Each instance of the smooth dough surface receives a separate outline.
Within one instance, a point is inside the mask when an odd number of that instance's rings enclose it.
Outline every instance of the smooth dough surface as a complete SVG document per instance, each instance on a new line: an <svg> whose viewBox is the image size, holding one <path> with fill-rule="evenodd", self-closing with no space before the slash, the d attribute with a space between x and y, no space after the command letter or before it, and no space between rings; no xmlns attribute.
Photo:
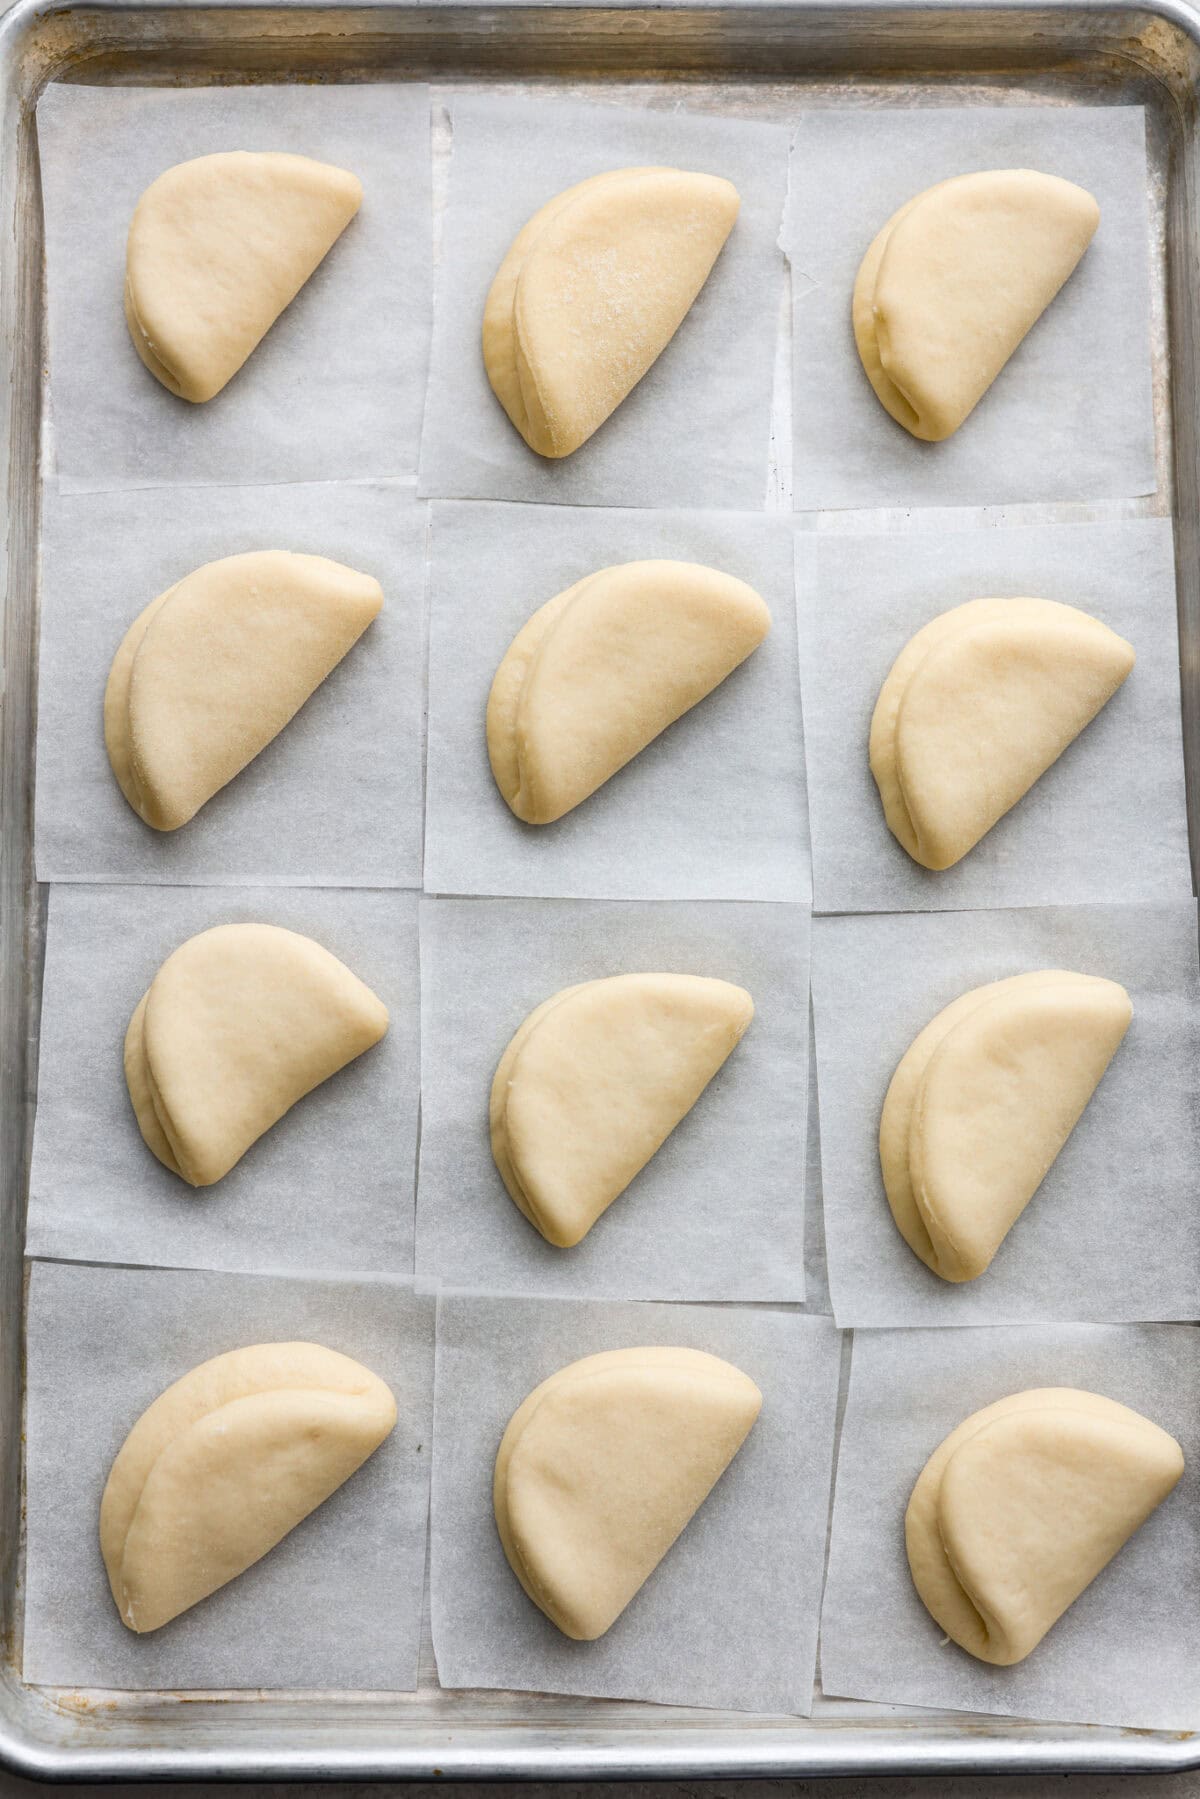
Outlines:
<svg viewBox="0 0 1200 1799"><path fill-rule="evenodd" d="M247 1570L341 1486L390 1434L397 1417L391 1391L369 1370L340 1353L306 1342L261 1344L224 1354L199 1366L164 1391L133 1426L113 1464L100 1506L100 1543L114 1601L123 1622L137 1633L155 1630Z"/></svg>
<svg viewBox="0 0 1200 1799"><path fill-rule="evenodd" d="M952 1283L974 1279L984 1272L1072 1132L1123 1039L1133 1012L1126 989L1107 979L1054 969L1015 976L968 992L940 1012L917 1037L896 1068L884 1105L879 1138L881 1168L889 1204L904 1240L935 1274Z"/></svg>
<svg viewBox="0 0 1200 1799"><path fill-rule="evenodd" d="M1012 1395L971 1415L941 1443L918 1478L906 1511L905 1532L909 1565L918 1594L941 1629L977 1659L1005 1667L1023 1660L1175 1486L1185 1463L1175 1439L1141 1415L1105 1397L1074 1389L1050 1388Z"/></svg>
<svg viewBox="0 0 1200 1799"><path fill-rule="evenodd" d="M553 822L583 801L676 720L715 689L762 641L771 627L770 609L745 582L698 564L653 560L619 565L590 575L544 604L526 622L501 661L490 691L486 720L489 759L499 791L517 817L535 825Z"/></svg>
<svg viewBox="0 0 1200 1799"><path fill-rule="evenodd" d="M882 686L871 723L869 758L889 829L912 858L932 871L952 867L1015 805L1106 704L1134 667L1133 647L1090 614L1061 603L1034 597L971 600L932 619L901 651Z"/></svg>
<svg viewBox="0 0 1200 1799"><path fill-rule="evenodd" d="M596 980L566 989L539 1005L523 1022L500 1058L491 1089L489 1115L493 1157L513 1202L548 1242L563 1248L577 1244L647 1163L697 1100L744 1034L753 1016L753 1001L745 990L722 980L680 974L632 974Z"/></svg>
<svg viewBox="0 0 1200 1799"><path fill-rule="evenodd" d="M508 250L486 299L482 334L483 357L490 384L515 427L534 451L551 459L566 456L583 444L620 404L668 344L701 289L734 224L740 204L736 188L721 177L651 166L607 171L558 194L527 222Z"/></svg>
<svg viewBox="0 0 1200 1799"><path fill-rule="evenodd" d="M254 1143L302 1097L380 1040L388 1028L387 1008L345 965L310 938L268 924L236 924L216 927L190 938L166 959L133 1014L124 1045L125 1074L136 1118L145 1142L161 1163L194 1187L220 1181Z"/></svg>
<svg viewBox="0 0 1200 1799"><path fill-rule="evenodd" d="M987 171L950 178L911 199L883 227L866 252L854 286L852 316L856 344L871 385L888 413L917 439L944 441L962 424L1077 266L1099 225L1099 206L1086 190L1055 176L1020 169Z"/></svg>
<svg viewBox="0 0 1200 1799"><path fill-rule="evenodd" d="M228 152L198 158L169 168L145 190L138 202L128 232L124 312L135 348L149 371L175 395L196 403L210 400L229 382L312 274L360 207L363 192L357 177L343 169L293 154Z"/></svg>
<svg viewBox="0 0 1200 1799"><path fill-rule="evenodd" d="M559 1371L533 1391L513 1415L501 1441L494 1472L494 1511L504 1551L526 1594L567 1637L590 1642L609 1629L674 1543L739 1450L760 1412L763 1397L753 1382L735 1367L705 1352L674 1348L634 1348L592 1355Z"/></svg>

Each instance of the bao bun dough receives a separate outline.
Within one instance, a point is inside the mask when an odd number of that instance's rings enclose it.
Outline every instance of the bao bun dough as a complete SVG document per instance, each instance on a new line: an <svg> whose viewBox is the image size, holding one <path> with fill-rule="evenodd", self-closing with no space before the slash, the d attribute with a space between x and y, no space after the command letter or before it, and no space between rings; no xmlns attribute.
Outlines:
<svg viewBox="0 0 1200 1799"><path fill-rule="evenodd" d="M1043 599L1021 597L975 599L937 616L911 639L894 662L880 692L870 727L870 763L889 829L912 858L931 871L952 867L1011 809L1099 712L1134 668L1134 648L1095 618L1071 606Z"/></svg>
<svg viewBox="0 0 1200 1799"><path fill-rule="evenodd" d="M1014 1394L972 1415L943 1441L918 1478L906 1512L905 1531L909 1565L918 1594L940 1628L974 1657L1004 1667L1022 1661L1174 1487L1185 1467L1178 1443L1155 1424L1111 1399L1064 1387Z"/></svg>
<svg viewBox="0 0 1200 1799"><path fill-rule="evenodd" d="M124 796L145 823L161 831L179 829L279 733L358 639L382 607L382 592L376 580L321 557L277 551L238 554L203 566L152 601L131 625L115 655L104 696L104 729L109 759Z"/></svg>
<svg viewBox="0 0 1200 1799"><path fill-rule="evenodd" d="M194 1187L214 1184L302 1097L380 1040L388 1028L387 1008L346 966L310 938L263 923L218 926L186 940L163 964L133 1014L124 1045L125 1074L137 1122L147 1146L166 1167Z"/></svg>
<svg viewBox="0 0 1200 1799"><path fill-rule="evenodd" d="M888 413L916 438L935 442L949 437L962 424L1078 264L1099 225L1099 209L1091 194L1066 180L1027 170L994 170L964 175L939 183L908 202L888 221L867 250L854 285L852 312L856 345L871 384Z"/></svg>
<svg viewBox="0 0 1200 1799"><path fill-rule="evenodd" d="M518 819L535 824L551 823L582 802L677 719L715 689L758 645L770 630L771 614L763 599L743 581L698 564L653 560L620 565L592 574L544 604L524 625L501 661L490 691L486 723L489 758L498 789Z"/></svg>
<svg viewBox="0 0 1200 1799"><path fill-rule="evenodd" d="M963 994L929 1023L904 1055L889 1086L880 1124L880 1160L888 1201L901 1236L934 1273L953 1283L974 1279L986 1270L1007 1234L1033 1196L1087 1106L1128 1028L1133 1011L1126 989L1107 979L1048 969L1002 980Z"/></svg>
<svg viewBox="0 0 1200 1799"><path fill-rule="evenodd" d="M362 204L362 184L347 170L292 154L232 152L201 157L172 167L154 181L139 199L128 233L124 311L135 348L150 372L171 392L186 400L203 403L215 396L237 372L320 263Z"/></svg>
<svg viewBox="0 0 1200 1799"><path fill-rule="evenodd" d="M528 1596L563 1633L574 1640L593 1641L609 1629L672 1546L741 1447L761 1409L762 1397L754 1382L731 1365L704 1352L673 1348L636 1348L593 1355L568 1366L535 1388L513 1416L501 1441L494 1473L494 1508L500 1538L509 1563Z"/></svg>
<svg viewBox="0 0 1200 1799"><path fill-rule="evenodd" d="M113 1464L101 1503L100 1543L113 1597L122 1621L137 1633L155 1630L235 1578L262 1557L345 1482L388 1436L397 1418L392 1393L372 1372L345 1356L312 1343L270 1343L233 1351L202 1364L167 1389L135 1423Z"/></svg>
<svg viewBox="0 0 1200 1799"><path fill-rule="evenodd" d="M740 203L735 187L723 178L666 168L617 169L592 177L556 196L523 227L508 251L488 293L481 344L489 382L515 427L534 451L551 459L566 456L583 444L619 405L669 343L702 287L735 222Z"/></svg>
<svg viewBox="0 0 1200 1799"><path fill-rule="evenodd" d="M511 1199L546 1240L559 1247L575 1246L641 1170L699 1098L747 1029L755 1011L748 992L722 980L678 974L632 974L596 980L563 990L535 1009L523 1022L501 1057L492 1085L489 1112L493 1156Z"/></svg>

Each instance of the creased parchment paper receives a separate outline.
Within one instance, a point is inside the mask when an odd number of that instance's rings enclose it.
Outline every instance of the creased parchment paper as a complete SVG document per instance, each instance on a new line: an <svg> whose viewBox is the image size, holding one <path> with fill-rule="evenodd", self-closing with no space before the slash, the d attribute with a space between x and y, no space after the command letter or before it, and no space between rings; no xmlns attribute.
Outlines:
<svg viewBox="0 0 1200 1799"><path fill-rule="evenodd" d="M64 485L88 488L295 481L414 474L424 394L431 308L430 133L429 90L423 84L294 85L188 89L49 86L37 106L38 139L45 210L51 401L56 469ZM313 275L225 390L201 406L179 400L150 375L133 348L123 314L126 236L139 195L167 168L196 156L235 150L296 152L352 170L364 184L363 206Z"/></svg>
<svg viewBox="0 0 1200 1799"><path fill-rule="evenodd" d="M442 1686L554 1692L762 1712L805 1713L810 1710L841 1344L831 1322L785 1311L534 1300L447 1294L439 1297L431 1572L432 1626ZM737 1457L657 1569L605 1636L590 1644L570 1641L527 1599L505 1559L493 1519L492 1480L496 1451L512 1412L540 1382L577 1359L597 1352L648 1345L689 1347L718 1355L747 1373L763 1391L763 1410Z"/></svg>
<svg viewBox="0 0 1200 1799"><path fill-rule="evenodd" d="M1179 659L1171 527L1164 519L1102 524L986 527L978 530L851 536L817 533L816 602L800 606L801 660L816 906L819 911L877 911L1179 899L1191 894L1181 732ZM884 679L906 642L931 619L971 598L1033 596L1078 606L1132 642L1138 658L1134 670L1102 711L1014 808L952 869L933 872L916 865L889 832L867 758L871 717Z"/></svg>
<svg viewBox="0 0 1200 1799"><path fill-rule="evenodd" d="M1063 1722L1157 1729L1196 1729L1200 1719L1200 1332L1185 1326L1046 1325L1018 1330L855 1332L848 1402L842 1427L821 1635L822 1686L829 1695ZM1188 1465L1178 1486L1023 1663L1008 1668L987 1666L944 1638L913 1589L904 1550L903 1516L913 1485L929 1457L949 1432L975 1411L1011 1394L1048 1385L1092 1391L1131 1407L1177 1437Z"/></svg>
<svg viewBox="0 0 1200 1799"><path fill-rule="evenodd" d="M120 1689L357 1688L409 1691L415 1689L422 1620L432 1415L435 1301L398 1283L277 1280L179 1270L111 1268L35 1263L31 1271L27 1345L26 1578L23 1676L34 1684ZM109 1589L98 1541L99 1504L112 1462L137 1418L167 1386L213 1356L259 1342L313 1341L362 1361L390 1387L397 1401L398 1424L370 1461L261 1561L205 1601L155 1632L140 1637L121 1624Z"/></svg>
<svg viewBox="0 0 1200 1799"><path fill-rule="evenodd" d="M973 107L807 112L799 118L792 146L789 197L782 240L792 268L794 412L794 504L797 511L1106 498L1152 493L1156 487L1149 331L1149 229L1144 115L1141 107L1072 107ZM1078 267L964 424L942 444L919 443L885 413L862 370L851 329L851 296L859 264L875 236L902 205L942 179L982 169L1029 168L1075 181L1094 195L1102 211L1099 229Z"/></svg>
<svg viewBox="0 0 1200 1799"><path fill-rule="evenodd" d="M789 525L760 517L448 503L433 507L425 887L433 892L627 898L809 899L810 886L803 738L795 637L793 556ZM773 627L764 642L724 682L573 811L549 826L531 826L518 821L499 794L488 760L485 720L490 683L515 634L541 605L586 575L619 563L658 558L699 562L746 580L772 609ZM800 535L801 579L811 564L811 538Z"/></svg>
<svg viewBox="0 0 1200 1799"><path fill-rule="evenodd" d="M420 1276L448 1285L586 1297L803 1301L803 1273L809 913L805 907L774 905L644 905L591 902L444 900L422 901L422 1116L417 1265ZM573 983L639 971L688 973L730 980L751 992L757 1011L746 1034L696 1103L635 1180L573 1249L550 1246L508 1197L491 1155L487 1114L491 1084L501 1054L523 1020L541 1002Z"/></svg>
<svg viewBox="0 0 1200 1799"><path fill-rule="evenodd" d="M28 1253L56 1258L238 1270L259 1273L412 1272L414 1174L419 1086L419 1006L416 896L399 892L298 889L97 888L67 886L51 891L27 1243ZM270 923L310 936L342 961L389 1006L390 1029L382 1041L301 1100L215 1185L195 1190L160 1164L141 1140L124 1080L122 1047L131 1014L167 955L194 933L233 921Z"/></svg>
<svg viewBox="0 0 1200 1799"><path fill-rule="evenodd" d="M813 928L813 990L820 1103L824 1214L834 1315L841 1325L974 1325L1042 1320L1109 1321L1200 1319L1200 1212L1196 1198L1196 1169L1200 1160L1200 985L1195 904L1164 907L1102 907L817 919ZM1134 1006L1131 1026L1086 1111L988 1269L972 1283L947 1283L932 1273L906 1245L892 1221L879 1168L877 1131L887 1087L900 1060L922 1028L961 993L1015 974L1055 968L1102 976L1124 985Z"/></svg>
<svg viewBox="0 0 1200 1799"><path fill-rule="evenodd" d="M768 443L775 349L786 270L777 240L787 180L787 130L779 125L692 113L578 103L550 98L453 93L447 97L454 148L436 284L433 349L420 466L421 491L432 496L651 507L687 505L761 509L766 500ZM513 239L535 213L569 186L607 170L658 164L724 176L737 186L742 204L737 222L703 289L668 347L612 417L573 456L543 460L527 447L488 386L479 341L486 293Z"/></svg>
<svg viewBox="0 0 1200 1799"><path fill-rule="evenodd" d="M39 879L170 883L419 886L421 872L425 543L427 509L408 484L379 482L261 487L175 488L61 496L51 483L43 501L43 553L35 856ZM208 561L256 549L284 549L329 557L377 578L385 592L382 613L281 734L183 828L168 834L154 831L125 803L103 745L103 697L112 657L137 614L158 594Z"/></svg>

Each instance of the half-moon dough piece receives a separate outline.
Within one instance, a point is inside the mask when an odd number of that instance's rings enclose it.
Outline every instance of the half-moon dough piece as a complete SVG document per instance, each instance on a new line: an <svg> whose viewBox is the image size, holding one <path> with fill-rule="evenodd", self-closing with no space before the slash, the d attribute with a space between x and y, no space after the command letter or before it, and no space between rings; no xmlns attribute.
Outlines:
<svg viewBox="0 0 1200 1799"><path fill-rule="evenodd" d="M912 858L932 871L952 867L1015 805L1106 704L1134 667L1133 647L1090 614L1055 601L1020 597L975 599L937 616L913 637L897 657L881 689L870 727L870 764L890 830Z"/></svg>
<svg viewBox="0 0 1200 1799"><path fill-rule="evenodd" d="M357 177L344 169L294 154L231 152L200 157L169 168L144 191L134 211L127 241L125 315L134 345L146 368L173 393L193 403L210 400L227 384L310 277L360 207L363 192Z"/></svg>
<svg viewBox="0 0 1200 1799"><path fill-rule="evenodd" d="M732 1365L704 1352L674 1348L635 1348L601 1353L570 1364L537 1387L513 1415L501 1441L494 1473L494 1511L505 1555L527 1595L565 1635L590 1642L608 1630L669 1550L739 1450L761 1410L762 1395L752 1381Z"/></svg>
<svg viewBox="0 0 1200 1799"><path fill-rule="evenodd" d="M576 1245L655 1153L694 1104L745 1033L753 1016L753 1002L746 990L716 978L648 973L605 978L565 989L536 1008L521 1025L501 1057L491 1088L489 1115L493 1159L515 1204L546 1240L561 1248Z"/></svg>
<svg viewBox="0 0 1200 1799"><path fill-rule="evenodd" d="M178 829L267 746L351 648L382 607L382 590L374 579L323 557L269 550L232 556L200 567L150 603L131 625L113 659L104 699L105 740L111 765L126 800L147 824L160 831Z"/></svg>
<svg viewBox="0 0 1200 1799"><path fill-rule="evenodd" d="M582 802L676 720L715 689L762 641L772 625L769 609L755 590L736 578L698 564L653 560L615 566L592 574L541 606L521 629L501 661L489 695L486 724L489 758L499 791L518 818L535 825L553 822Z"/></svg>
<svg viewBox="0 0 1200 1799"><path fill-rule="evenodd" d="M650 166L600 173L559 194L529 219L508 250L486 299L482 336L483 355L489 382L515 427L534 451L549 458L565 457L585 442L619 405L669 343L699 293L734 224L740 204L736 188L721 177Z"/></svg>
<svg viewBox="0 0 1200 1799"><path fill-rule="evenodd" d="M1075 1389L1049 1388L1014 1394L971 1415L941 1443L916 1481L905 1516L906 1552L917 1593L937 1623L955 1642L980 1660L1004 1667L1023 1660L1175 1486L1185 1466L1179 1444L1157 1425L1111 1399Z"/></svg>
<svg viewBox="0 0 1200 1799"><path fill-rule="evenodd" d="M888 413L918 440L943 441L962 424L1078 264L1099 225L1099 207L1089 192L1058 177L1021 169L980 172L951 178L921 193L894 214L870 245L858 272L851 307L856 344L871 385Z"/></svg>
<svg viewBox="0 0 1200 1799"><path fill-rule="evenodd" d="M302 1097L380 1040L388 1028L387 1008L347 967L312 939L264 923L217 926L185 941L162 965L133 1014L124 1044L125 1074L138 1125L149 1148L163 1164L192 1186L208 1186L221 1179L253 1144Z"/></svg>
<svg viewBox="0 0 1200 1799"><path fill-rule="evenodd" d="M1087 1106L1128 1028L1133 1011L1126 989L1107 979L1048 969L1002 980L963 994L926 1025L899 1063L886 1097L880 1125L880 1161L888 1201L901 1236L934 1273L953 1283L975 1279L986 1270L1007 1234L1033 1196Z"/></svg>
<svg viewBox="0 0 1200 1799"><path fill-rule="evenodd" d="M261 1344L224 1354L197 1367L163 1392L135 1423L113 1464L101 1502L99 1539L114 1601L123 1623L139 1634L157 1629L244 1572L267 1553L347 1480L389 1435L397 1419L391 1391L369 1370L342 1354L308 1342Z"/></svg>

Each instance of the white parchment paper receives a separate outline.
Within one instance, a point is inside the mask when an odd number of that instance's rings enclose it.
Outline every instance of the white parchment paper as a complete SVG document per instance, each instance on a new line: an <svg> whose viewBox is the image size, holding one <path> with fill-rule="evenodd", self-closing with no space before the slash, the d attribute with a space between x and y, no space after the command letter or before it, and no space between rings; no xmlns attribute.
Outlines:
<svg viewBox="0 0 1200 1799"><path fill-rule="evenodd" d="M821 1118L824 1214L834 1315L841 1325L972 1325L1040 1320L1134 1321L1200 1319L1200 1212L1196 1200L1196 1170L1200 1157L1200 1001L1196 907L1190 903L1166 907L1105 907L816 919L814 923L813 986ZM992 981L1043 968L1063 968L1116 980L1128 989L1134 1009L1132 1023L1093 1100L985 1274L966 1284L942 1282L908 1249L892 1221L879 1169L877 1131L886 1090L899 1061L921 1029L960 994Z"/></svg>
<svg viewBox="0 0 1200 1799"><path fill-rule="evenodd" d="M268 1272L412 1272L414 1178L419 1087L419 1006L416 896L399 892L296 889L99 888L79 886L51 890L27 1242L28 1253L68 1259ZM312 937L344 962L390 1009L390 1029L382 1041L304 1098L216 1185L194 1190L159 1163L141 1140L125 1083L121 1050L131 1014L166 956L188 938L214 925L241 921L272 923Z"/></svg>
<svg viewBox="0 0 1200 1799"><path fill-rule="evenodd" d="M57 471L64 484L89 488L294 481L414 474L426 375L432 290L429 89L422 84L296 85L179 89L49 86L37 107L38 138L45 211L51 402ZM167 167L201 155L236 150L295 152L351 169L364 184L361 210L240 372L214 400L196 406L176 398L146 370L133 348L123 314L126 233L139 196Z"/></svg>
<svg viewBox="0 0 1200 1799"><path fill-rule="evenodd" d="M1018 1330L857 1332L854 1339L849 1396L841 1433L828 1572L821 1626L821 1683L826 1694L1053 1721L1193 1731L1200 1719L1200 1332L1185 1326L1112 1327L1048 1325ZM1177 1437L1188 1465L1178 1486L1023 1663L1008 1668L987 1666L944 1638L913 1589L904 1551L903 1516L913 1486L926 1461L946 1435L973 1412L1010 1394L1045 1386L1068 1386L1099 1393L1137 1410Z"/></svg>
<svg viewBox="0 0 1200 1799"><path fill-rule="evenodd" d="M1094 499L1151 493L1156 486L1149 331L1149 229L1144 116L1141 107L980 107L808 112L800 117L793 141L783 242L792 268L794 344L794 504L797 510ZM885 413L864 375L851 330L851 295L859 265L872 240L900 205L953 174L1016 167L1057 175L1086 186L1101 206L1101 224L1081 263L966 422L945 443L919 443Z"/></svg>
<svg viewBox="0 0 1200 1799"><path fill-rule="evenodd" d="M415 1689L421 1632L432 1424L434 1300L396 1283L277 1280L162 1269L120 1269L35 1263L31 1271L27 1339L27 1413L24 1679L37 1685L140 1689L320 1688ZM258 1342L314 1341L363 1362L391 1388L399 1415L392 1434L346 1484L252 1569L158 1631L139 1637L121 1624L109 1590L97 1537L100 1499L113 1460L138 1417L167 1386L213 1356Z"/></svg>
<svg viewBox="0 0 1200 1799"><path fill-rule="evenodd" d="M452 504L433 507L425 885L429 891L581 897L809 900L811 885L795 619L792 535L787 524L761 516ZM742 578L762 594L774 617L769 637L719 687L572 812L549 826L524 825L509 811L490 772L485 733L486 702L495 672L516 633L543 603L586 575L616 563L657 558L696 561ZM809 537L798 542L802 579L813 554Z"/></svg>
<svg viewBox="0 0 1200 1799"><path fill-rule="evenodd" d="M777 242L787 176L787 130L779 125L685 112L584 104L548 98L453 93L448 100L454 148L436 284L432 362L421 454L421 491L430 495L652 507L688 505L758 509L765 504L773 368L786 269ZM665 165L724 176L737 186L742 206L733 231L699 296L668 347L617 411L584 446L563 460L543 460L527 447L489 388L479 345L483 305L494 276L515 235L540 208L568 187L600 172L641 165Z"/></svg>
<svg viewBox="0 0 1200 1799"><path fill-rule="evenodd" d="M1175 899L1192 894L1184 786L1174 565L1169 521L1143 520L1117 523L1000 527L864 536L819 533L815 602L800 607L801 658L816 908L821 911L867 911ZM1025 796L953 869L933 873L917 865L890 834L868 764L869 723L884 678L907 641L932 618L974 597L1025 595L1072 604L1097 617L1134 644L1137 666L1105 708Z"/></svg>
<svg viewBox="0 0 1200 1799"><path fill-rule="evenodd" d="M51 484L43 499L43 554L35 855L39 879L221 884L420 885L422 831L425 505L416 501L411 484L379 483L139 490L62 497ZM375 576L384 590L384 610L281 734L186 826L172 834L153 831L127 805L111 771L103 738L103 695L112 658L131 622L151 599L207 561L255 549L285 549L326 556Z"/></svg>
<svg viewBox="0 0 1200 1799"><path fill-rule="evenodd" d="M431 1560L432 1624L442 1686L544 1691L763 1712L807 1713L810 1709L841 1345L830 1321L773 1310L577 1303L445 1294L439 1299ZM492 1465L508 1419L535 1386L570 1362L601 1351L648 1345L702 1349L732 1362L757 1382L765 1399L760 1417L733 1463L649 1580L605 1636L592 1643L571 1642L525 1597L502 1552L492 1508Z"/></svg>
<svg viewBox="0 0 1200 1799"><path fill-rule="evenodd" d="M422 1115L417 1264L421 1277L497 1291L638 1298L803 1301L809 913L799 905L640 905L594 902L426 900L422 902ZM491 1158L487 1104L496 1064L521 1022L540 1002L575 982L639 971L691 973L730 980L751 992L757 1012L747 1033L692 1109L641 1173L576 1247L566 1250L548 1245L510 1200Z"/></svg>

